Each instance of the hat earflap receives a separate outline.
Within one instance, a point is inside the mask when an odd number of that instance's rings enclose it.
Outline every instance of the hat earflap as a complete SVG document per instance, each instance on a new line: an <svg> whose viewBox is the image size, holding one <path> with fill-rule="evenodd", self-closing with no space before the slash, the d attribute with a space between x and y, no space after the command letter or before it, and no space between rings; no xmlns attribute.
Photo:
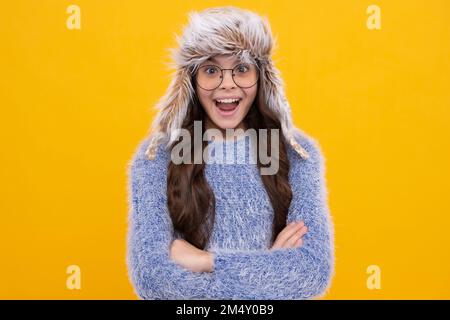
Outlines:
<svg viewBox="0 0 450 320"><path fill-rule="evenodd" d="M189 68L181 68L176 70L175 70L168 88L166 92L157 103L155 107L158 111L157 115L152 124L150 131L151 141L145 153L149 159L155 159L157 146L161 143L168 145L176 141L178 138L184 120L187 114L187 110L190 102L193 97L194 90L191 81Z"/></svg>

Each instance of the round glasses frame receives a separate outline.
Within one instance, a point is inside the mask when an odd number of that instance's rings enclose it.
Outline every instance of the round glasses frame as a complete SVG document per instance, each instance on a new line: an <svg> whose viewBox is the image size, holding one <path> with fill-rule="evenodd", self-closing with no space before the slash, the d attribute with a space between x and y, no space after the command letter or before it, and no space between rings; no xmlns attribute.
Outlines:
<svg viewBox="0 0 450 320"><path fill-rule="evenodd" d="M214 67L219 68L221 72L221 77L220 75L221 80L220 82L215 88L211 89L207 89L200 86L197 80L197 70L195 77L194 77L196 82L199 87L205 90L210 91L217 89L222 83L224 78L224 70L231 70L232 72L232 79L235 84L240 88L247 89L245 88L250 88L257 84L259 79L259 69L258 65L254 64L256 72L256 79L255 83L250 86L246 87L241 86L237 84L234 78L235 75L234 70L239 67L242 66L242 63L237 65L234 68L230 69L223 69L216 65L205 65L200 67L199 69L201 68L210 67Z"/></svg>

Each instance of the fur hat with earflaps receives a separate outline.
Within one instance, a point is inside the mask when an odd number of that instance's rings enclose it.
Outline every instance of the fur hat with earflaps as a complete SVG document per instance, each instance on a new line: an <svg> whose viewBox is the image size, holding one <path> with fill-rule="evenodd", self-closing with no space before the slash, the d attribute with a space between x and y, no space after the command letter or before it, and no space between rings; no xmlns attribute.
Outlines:
<svg viewBox="0 0 450 320"><path fill-rule="evenodd" d="M145 154L150 160L155 158L157 146L161 143L168 145L178 140L181 128L191 100L195 93L191 78L200 64L213 56L221 54L234 54L243 62L258 64L261 77L258 90L262 90L266 105L277 115L281 125L281 129L286 140L302 158L307 159L309 156L307 152L294 138L295 127L292 122L290 107L285 95L281 77L271 58L272 49L275 44L267 18L258 15L250 11L230 6L210 8L200 12L190 12L189 17L189 23L185 28L181 37L177 36L178 48L171 49L173 61L172 66L176 69L167 91L157 104L158 113L151 126L151 140Z"/></svg>

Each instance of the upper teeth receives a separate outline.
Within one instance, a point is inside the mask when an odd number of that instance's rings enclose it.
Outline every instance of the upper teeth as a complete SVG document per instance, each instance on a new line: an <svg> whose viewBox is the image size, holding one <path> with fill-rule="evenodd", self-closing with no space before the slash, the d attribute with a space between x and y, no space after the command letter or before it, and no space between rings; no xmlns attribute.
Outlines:
<svg viewBox="0 0 450 320"><path fill-rule="evenodd" d="M241 99L224 99L222 100L216 100L217 102L222 103L231 103L239 101Z"/></svg>

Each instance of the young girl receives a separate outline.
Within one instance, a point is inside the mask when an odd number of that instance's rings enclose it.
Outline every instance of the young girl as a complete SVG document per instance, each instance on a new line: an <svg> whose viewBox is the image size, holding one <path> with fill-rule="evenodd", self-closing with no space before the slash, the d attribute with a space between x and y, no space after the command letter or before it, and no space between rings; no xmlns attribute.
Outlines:
<svg viewBox="0 0 450 320"><path fill-rule="evenodd" d="M327 202L323 157L318 142L293 125L281 78L271 59L274 42L267 19L247 10L228 6L190 13L189 23L178 40L179 48L173 51L176 70L168 91L158 104L159 110L148 137L141 141L128 165L129 219L127 262L130 278L138 296L143 299L302 299L322 297L328 290L334 273L334 229Z"/></svg>

